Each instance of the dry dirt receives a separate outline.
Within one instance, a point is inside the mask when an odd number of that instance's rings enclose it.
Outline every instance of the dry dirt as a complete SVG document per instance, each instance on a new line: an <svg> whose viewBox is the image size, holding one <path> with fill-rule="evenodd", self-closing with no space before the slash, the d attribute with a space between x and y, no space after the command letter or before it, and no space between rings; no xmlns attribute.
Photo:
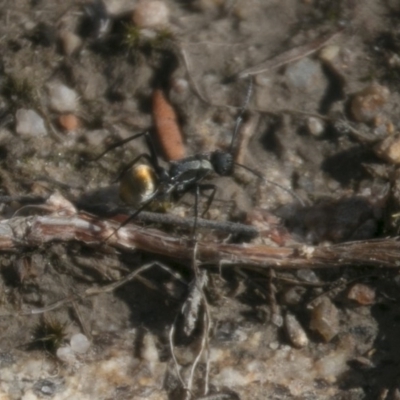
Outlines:
<svg viewBox="0 0 400 400"><path fill-rule="evenodd" d="M237 168L233 176L210 178L218 190L206 218L256 223L258 211L268 220L279 216L279 229L268 240L284 246L299 242L316 245L398 235L397 217L400 201L397 183L400 69L400 8L396 1L230 0L164 0L171 13L167 25L142 31L131 23L134 0L105 0L110 26L102 33L99 28L100 2L33 0L3 1L0 8L0 194L6 196L34 195L44 199L57 191L81 208L93 213L120 205L115 180L122 167L147 148L141 138L115 149L96 162L90 161L114 142L146 129L153 133L151 99L154 88L162 88L176 111L183 132L187 156L229 147L240 108L244 105L251 75L253 90L235 146L237 160L298 195L304 204L272 183L263 183L251 173ZM168 337L171 325L176 323L175 348L183 379L187 383L202 334L203 308L193 333L186 337L182 330L181 308L188 296L188 283L194 278L190 263L139 252L124 252L101 246L60 242L11 254L2 254L0 282L0 399L140 399L188 399L172 362ZM270 271L263 273L207 265L209 280L205 290L211 315L208 398L203 391L207 364L203 356L195 373L192 399L400 399L399 280L397 269L366 268L362 265L313 271ZM107 285L142 265L157 261L182 274L185 284L157 266L115 291L74 302L39 315L23 315L22 310L39 309L93 286ZM50 106L49 84L57 82L75 90L79 102L72 112L81 123L76 131L65 132L58 122L60 113ZM326 317L335 337L324 340L312 327L314 299L327 298L334 309ZM17 112L21 109L34 110L44 119L47 135L17 133ZM69 361L56 356L58 348L67 348L72 335L80 331L90 339L91 348L83 354L73 354ZM309 341L299 349L287 333L286 315L295 315ZM193 195L189 193L169 211L185 217L193 214ZM4 220L33 199L4 200L1 210ZM373 292L370 300L350 299L349 290L358 282ZM241 240L199 230L198 239L236 241ZM67 49L66 32L76 34L77 48ZM187 235L191 232L162 227L174 235ZM34 207L29 213L44 212Z"/></svg>

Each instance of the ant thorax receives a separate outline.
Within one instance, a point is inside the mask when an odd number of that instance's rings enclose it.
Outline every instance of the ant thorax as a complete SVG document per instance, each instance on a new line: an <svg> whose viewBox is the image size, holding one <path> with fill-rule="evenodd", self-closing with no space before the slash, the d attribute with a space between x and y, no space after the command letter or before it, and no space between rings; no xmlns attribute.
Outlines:
<svg viewBox="0 0 400 400"><path fill-rule="evenodd" d="M209 159L209 155L195 155L179 160L170 162L169 175L171 184L175 186L177 191L181 192L187 190L190 186L199 182L206 177L209 173L215 171Z"/></svg>

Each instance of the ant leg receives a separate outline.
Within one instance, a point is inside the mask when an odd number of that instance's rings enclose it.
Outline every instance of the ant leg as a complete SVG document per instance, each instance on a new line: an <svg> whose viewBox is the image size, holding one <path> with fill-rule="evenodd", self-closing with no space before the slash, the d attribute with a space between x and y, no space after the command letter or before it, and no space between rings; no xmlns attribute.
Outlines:
<svg viewBox="0 0 400 400"><path fill-rule="evenodd" d="M118 175L114 182L116 182L120 180L126 172L142 158L146 159L150 164L151 166L152 164L152 160L151 156L145 153L142 153L126 165L121 171Z"/></svg>
<svg viewBox="0 0 400 400"><path fill-rule="evenodd" d="M197 184L195 186L195 194L194 213L194 221L192 233L192 239L195 244L196 242L196 235L198 219L198 202L200 194L200 186L201 185Z"/></svg>
<svg viewBox="0 0 400 400"><path fill-rule="evenodd" d="M135 210L133 214L132 214L115 229L114 232L105 239L106 242L114 235L123 227L127 225L127 224L135 219L148 205L152 203L154 199L158 196L159 192L158 188L147 200L143 202L137 210Z"/></svg>
<svg viewBox="0 0 400 400"><path fill-rule="evenodd" d="M200 184L199 187L200 191L206 191L210 190L212 191L207 200L205 209L204 210L201 215L202 219L209 209L214 199L216 192L216 186L213 184Z"/></svg>
<svg viewBox="0 0 400 400"><path fill-rule="evenodd" d="M110 151L127 143L135 139L145 135L149 133L147 131L145 132L139 133L122 140L116 142L112 144L104 151L99 155L92 160L93 161L97 161Z"/></svg>
<svg viewBox="0 0 400 400"><path fill-rule="evenodd" d="M163 172L163 168L161 167L160 167L154 142L151 135L147 132L146 131L145 137L146 143L150 153L151 163L157 174L158 175Z"/></svg>

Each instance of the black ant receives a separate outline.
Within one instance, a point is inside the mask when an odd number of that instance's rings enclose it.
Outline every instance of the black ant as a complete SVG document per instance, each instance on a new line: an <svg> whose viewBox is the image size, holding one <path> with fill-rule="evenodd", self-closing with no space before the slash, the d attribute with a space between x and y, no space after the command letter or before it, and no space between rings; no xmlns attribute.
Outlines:
<svg viewBox="0 0 400 400"><path fill-rule="evenodd" d="M202 183L203 179L212 173L222 176L231 176L236 165L249 171L259 178L265 181L275 185L293 196L302 204L302 200L293 192L277 183L267 180L259 173L244 165L235 162L233 156L235 140L242 122L244 113L249 102L252 92L252 82L250 82L245 101L241 108L235 124L235 128L228 151L216 150L210 153L198 154L174 161L170 161L167 169L160 165L153 142L148 132L139 133L115 143L98 156L95 160L99 159L109 151L141 136L145 137L150 154L143 153L138 156L127 165L118 176L121 180L120 189L120 197L124 201L138 206L135 212L122 223L118 229L124 226L131 221L143 210L154 202L161 200L161 203L172 196L179 198L189 191L195 191L195 221L193 229L195 233L198 210L198 200L200 192L211 191L204 210L202 216L207 212L214 198L216 191L216 185ZM141 159L145 159L150 165L139 165L133 167Z"/></svg>

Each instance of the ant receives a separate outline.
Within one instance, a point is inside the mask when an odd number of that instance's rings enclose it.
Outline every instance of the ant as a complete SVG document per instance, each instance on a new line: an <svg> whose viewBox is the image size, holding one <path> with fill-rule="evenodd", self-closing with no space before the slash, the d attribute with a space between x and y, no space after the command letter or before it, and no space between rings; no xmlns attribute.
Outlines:
<svg viewBox="0 0 400 400"><path fill-rule="evenodd" d="M303 205L303 202L295 193L277 183L265 179L261 174L246 166L235 162L233 157L235 140L243 120L243 116L250 100L253 88L252 80L250 82L245 101L239 112L228 151L216 150L209 153L198 154L169 162L168 169L162 167L159 162L153 141L148 132L139 133L117 142L108 147L105 151L95 158L95 162L110 151L144 135L150 154L144 153L139 155L124 168L117 179L121 180L120 189L120 197L127 203L138 205L137 210L123 222L118 229L124 226L134 219L140 212L153 203L161 200L161 204L166 199L172 197L179 198L189 191L194 191L195 197L195 220L192 232L196 231L198 211L198 199L201 192L210 191L202 217L207 212L213 201L216 191L216 185L203 183L204 178L213 173L222 176L232 176L235 166L237 166L247 170L259 178L278 187L292 195ZM145 159L150 166L141 164L134 167L140 159Z"/></svg>

